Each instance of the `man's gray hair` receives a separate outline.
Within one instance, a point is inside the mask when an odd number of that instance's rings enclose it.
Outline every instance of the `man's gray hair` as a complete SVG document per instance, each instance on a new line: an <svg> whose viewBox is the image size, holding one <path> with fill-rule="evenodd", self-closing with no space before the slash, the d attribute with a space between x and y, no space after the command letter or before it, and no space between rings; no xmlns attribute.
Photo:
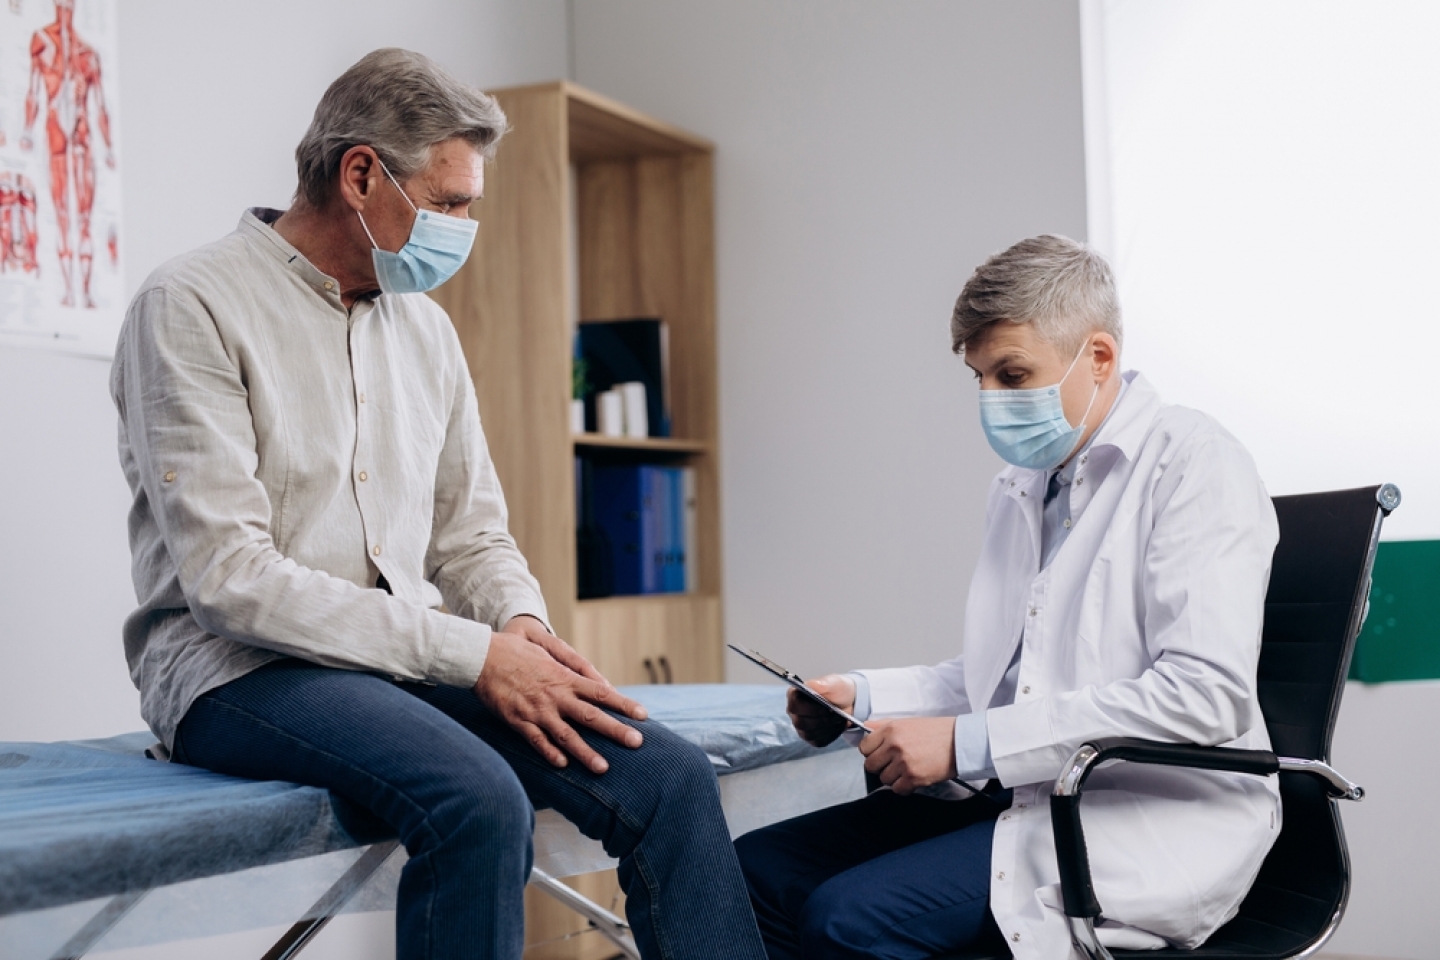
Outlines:
<svg viewBox="0 0 1440 960"><path fill-rule="evenodd" d="M461 82L422 54L396 48L384 48L367 54L331 84L318 104L311 125L296 150L298 174L297 196L313 207L325 207L332 193L344 153L358 144L372 147L397 181L403 182L425 168L433 146L458 137L489 158L507 127L506 117L495 99Z"/></svg>
<svg viewBox="0 0 1440 960"><path fill-rule="evenodd" d="M958 297L951 320L952 349L961 355L967 343L989 324L999 321L1034 324L1038 335L1065 354L1077 353L1088 336L1099 330L1110 334L1120 346L1122 339L1120 310L1111 269L1103 257L1089 246L1062 236L1046 234L1024 240L989 258L975 270Z"/></svg>

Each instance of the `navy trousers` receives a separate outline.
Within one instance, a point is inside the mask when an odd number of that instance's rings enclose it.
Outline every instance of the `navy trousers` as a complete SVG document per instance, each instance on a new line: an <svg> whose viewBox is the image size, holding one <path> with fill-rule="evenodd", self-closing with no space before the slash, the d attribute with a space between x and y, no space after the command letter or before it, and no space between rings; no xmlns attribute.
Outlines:
<svg viewBox="0 0 1440 960"><path fill-rule="evenodd" d="M646 960L761 960L764 954L726 827L712 767L702 751L655 723L624 720L642 731L646 742L636 751L586 731L581 735L611 766L598 776L577 763L555 769L510 727L485 709L469 690L395 682L371 675L283 659L199 697L179 726L174 753L176 760L239 777L290 781L328 789L397 833L411 856L401 875L397 908L398 960L519 960L523 947L523 891L532 865L533 808L552 806L619 860L618 872L636 941Z"/></svg>
<svg viewBox="0 0 1440 960"><path fill-rule="evenodd" d="M988 903L991 850L995 819L1009 804L1008 790L989 798L947 801L881 790L866 797L766 827L737 839L736 845L769 960L921 960L949 950L1001 942Z"/></svg>

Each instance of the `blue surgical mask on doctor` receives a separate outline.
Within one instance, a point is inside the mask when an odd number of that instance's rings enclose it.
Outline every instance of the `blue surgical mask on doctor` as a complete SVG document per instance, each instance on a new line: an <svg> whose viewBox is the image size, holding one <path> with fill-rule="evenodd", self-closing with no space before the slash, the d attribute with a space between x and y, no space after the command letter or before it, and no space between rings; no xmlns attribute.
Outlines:
<svg viewBox="0 0 1440 960"><path fill-rule="evenodd" d="M1000 389L980 390L979 405L982 428L992 448L1002 459L1016 466L1037 469L1050 469L1064 462L1078 447L1085 430L1085 421L1098 395L1097 383L1079 425L1072 427L1065 416L1060 389L1091 344L1087 342L1058 383L1043 388L1018 390Z"/></svg>
<svg viewBox="0 0 1440 960"><path fill-rule="evenodd" d="M453 276L469 256L479 223L468 217L456 217L416 208L381 161L382 171L416 213L408 240L397 253L379 248L358 210L362 226L373 245L372 256L377 282L384 293L417 293L432 290Z"/></svg>

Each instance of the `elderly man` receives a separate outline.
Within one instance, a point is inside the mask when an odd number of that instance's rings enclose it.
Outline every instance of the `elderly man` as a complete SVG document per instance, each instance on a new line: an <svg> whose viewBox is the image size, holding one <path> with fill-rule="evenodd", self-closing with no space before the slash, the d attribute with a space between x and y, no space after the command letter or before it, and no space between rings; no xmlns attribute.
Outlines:
<svg viewBox="0 0 1440 960"><path fill-rule="evenodd" d="M366 55L329 87L297 152L299 190L289 211L251 209L231 236L164 265L144 283L130 308L118 346L111 391L120 413L120 458L134 496L129 525L139 608L124 626L126 652L146 719L177 760L240 777L288 780L329 789L398 832L410 855L400 882L396 935L399 958L519 958L523 942L523 892L531 867L532 804L553 806L616 856L636 939L646 958L760 958L763 953L705 755L656 725L547 628L545 603L506 527L506 513L458 340L443 310L423 294L453 274L467 257L476 229L468 210L482 194L484 166L506 126L496 101L461 84L419 54L390 49Z"/></svg>
<svg viewBox="0 0 1440 960"><path fill-rule="evenodd" d="M1269 749L1255 690L1263 600L1278 527L1252 460L1236 440L1203 413L1165 404L1143 376L1120 372L1121 324L1110 268L1095 252L1064 237L1042 236L1021 242L984 262L965 285L951 319L953 346L978 379L981 424L993 449L1009 464L990 486L985 539L967 601L964 654L935 666L862 671L813 681L814 689L863 718L874 732L859 742L867 770L889 787L863 799L748 834L737 842L770 958L923 958L949 949L1000 942L1019 960L1055 960L1072 954L1060 896L1045 793L1071 752L1089 738L1115 736ZM1129 949L1198 944L1234 914L1279 829L1280 803L1274 781L1224 773L1123 765L1095 773L1086 788L1085 823L1097 895L1107 909L1100 940ZM792 696L789 712L805 739L826 744L842 732L832 716ZM996 781L978 798L956 781Z"/></svg>

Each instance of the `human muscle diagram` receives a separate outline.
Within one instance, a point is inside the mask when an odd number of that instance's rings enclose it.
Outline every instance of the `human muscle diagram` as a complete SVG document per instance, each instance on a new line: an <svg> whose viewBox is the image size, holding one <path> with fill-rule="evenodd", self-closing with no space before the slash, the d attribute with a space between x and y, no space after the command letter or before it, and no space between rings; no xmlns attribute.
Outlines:
<svg viewBox="0 0 1440 960"><path fill-rule="evenodd" d="M123 292L115 75L116 0L11 0L7 11L0 11L0 343L38 345L108 355L120 320Z"/></svg>

